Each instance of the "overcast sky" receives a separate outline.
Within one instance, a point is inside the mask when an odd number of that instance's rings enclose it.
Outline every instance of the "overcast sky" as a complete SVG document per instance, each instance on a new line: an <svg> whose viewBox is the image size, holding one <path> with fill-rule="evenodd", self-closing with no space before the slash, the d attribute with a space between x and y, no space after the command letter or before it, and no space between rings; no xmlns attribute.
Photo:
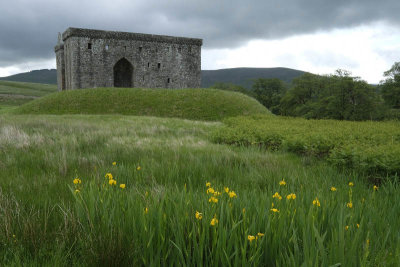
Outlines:
<svg viewBox="0 0 400 267"><path fill-rule="evenodd" d="M267 0L240 1L232 0L147 0L143 1L127 0L67 0L63 1L51 0L0 0L0 77L31 70L46 68L55 68L54 46L57 40L57 33L62 32L69 27L77 27L203 38L202 69L214 69L236 67L288 67L320 74L332 73L337 68L345 69L371 83L378 83L382 78L382 74L396 61L400 61L400 0Z"/></svg>

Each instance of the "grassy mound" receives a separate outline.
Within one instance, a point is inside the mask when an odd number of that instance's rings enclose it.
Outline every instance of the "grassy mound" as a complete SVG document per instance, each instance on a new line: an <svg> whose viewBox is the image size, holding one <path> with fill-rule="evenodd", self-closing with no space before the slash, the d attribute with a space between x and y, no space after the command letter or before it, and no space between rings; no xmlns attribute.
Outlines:
<svg viewBox="0 0 400 267"><path fill-rule="evenodd" d="M97 89L71 90L57 93L49 95L26 104L16 109L13 113L20 114L113 114L138 115L182 118L200 120L220 120L226 117L241 115L260 114L270 114L267 109L254 99L239 93L225 91L213 89L152 89L130 88L95 88Z"/></svg>

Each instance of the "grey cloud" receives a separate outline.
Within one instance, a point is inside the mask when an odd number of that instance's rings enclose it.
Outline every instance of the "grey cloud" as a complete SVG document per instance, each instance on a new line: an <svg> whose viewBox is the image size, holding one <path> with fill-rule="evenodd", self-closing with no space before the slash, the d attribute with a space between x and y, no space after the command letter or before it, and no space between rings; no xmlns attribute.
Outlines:
<svg viewBox="0 0 400 267"><path fill-rule="evenodd" d="M264 39L281 38L297 34L348 27L379 21L386 21L392 24L398 25L400 21L398 14L400 7L400 0L386 0L379 3L375 0L286 0L255 0L251 1L223 0L204 0L200 1L182 0L159 1L155 0L140 1L106 0L89 1L85 0L56 1L51 0L3 0L0 4L0 67L8 66L30 60L36 60L54 57L53 49L57 38L57 32L62 32L69 26L78 27L182 36L204 38L204 48L230 48L239 46L252 39Z"/></svg>

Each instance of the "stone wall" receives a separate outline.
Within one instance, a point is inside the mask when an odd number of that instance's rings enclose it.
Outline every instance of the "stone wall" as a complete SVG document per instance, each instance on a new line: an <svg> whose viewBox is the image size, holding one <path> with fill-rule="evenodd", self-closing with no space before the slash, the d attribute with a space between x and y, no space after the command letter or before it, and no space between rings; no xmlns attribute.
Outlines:
<svg viewBox="0 0 400 267"><path fill-rule="evenodd" d="M114 73L118 74L120 63L126 64L125 58L132 65L133 69L131 80L131 87L160 88L200 88L201 76L201 50L202 40L198 39L153 35L117 32L102 31L71 28L63 33L64 49L65 77L65 89L105 87L114 87ZM57 56L57 69L61 60L59 56L60 52L56 52Z"/></svg>

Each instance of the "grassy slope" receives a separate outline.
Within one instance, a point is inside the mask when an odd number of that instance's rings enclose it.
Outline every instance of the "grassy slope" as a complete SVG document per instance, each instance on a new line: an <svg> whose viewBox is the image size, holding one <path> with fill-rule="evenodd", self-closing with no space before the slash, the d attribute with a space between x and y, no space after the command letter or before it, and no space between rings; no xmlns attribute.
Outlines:
<svg viewBox="0 0 400 267"><path fill-rule="evenodd" d="M0 80L5 80L9 81L22 82L39 83L46 84L57 84L57 73L56 69L43 69L41 70L34 70L5 77L0 78Z"/></svg>
<svg viewBox="0 0 400 267"><path fill-rule="evenodd" d="M36 265L68 266L75 265L151 265L161 259L168 265L195 265L228 264L226 257L230 258L229 262L238 265L327 266L340 262L346 266L398 266L400 261L399 222L397 215L400 203L399 189L388 183L374 193L370 185L363 184L356 173L340 173L320 162L299 158L289 154L271 153L252 148L237 148L209 143L209 133L220 127L221 123L211 123L147 117L70 115L66 116L24 115L20 116L2 115L0 119L0 224L4 226L0 232L0 262L4 265ZM205 181L211 181L215 189L223 190L222 186L227 186L236 191L238 198L231 201L231 210L224 194L217 205L211 205L205 192ZM105 192L97 192L102 187L90 186L103 182L105 172L111 172L118 183L126 183L125 192L119 188ZM76 176L82 178L80 197L75 199L69 188ZM249 243L247 236L259 232L266 234L260 241ZM349 178L355 183L351 196L353 209L346 208L349 197ZM219 221L218 227L210 227L210 221L217 214ZM196 221L194 216L196 209L203 213L203 221ZM287 193L296 193L297 197L293 202L285 199ZM312 206L312 200L319 197L321 207ZM281 213L269 211L273 201ZM280 201L271 197L277 191L284 199ZM283 177L288 184L282 187L278 183ZM337 187L337 192L330 192L331 185ZM94 223L94 227L87 225L88 219ZM148 214L144 213L145 206L149 208Z"/></svg>
<svg viewBox="0 0 400 267"><path fill-rule="evenodd" d="M57 91L57 86L53 85L32 83L16 82L4 81L0 81L0 113L2 113L12 109L17 106L27 103L33 100L38 97L42 97L43 96Z"/></svg>
<svg viewBox="0 0 400 267"><path fill-rule="evenodd" d="M95 88L97 89L74 90L66 91L49 95L31 102L16 109L14 113L21 114L113 114L136 115L144 115L166 117L172 117L202 120L219 120L226 117L241 115L260 114L270 114L267 109L254 99L239 93L225 91L212 89L151 89L129 88Z"/></svg>

